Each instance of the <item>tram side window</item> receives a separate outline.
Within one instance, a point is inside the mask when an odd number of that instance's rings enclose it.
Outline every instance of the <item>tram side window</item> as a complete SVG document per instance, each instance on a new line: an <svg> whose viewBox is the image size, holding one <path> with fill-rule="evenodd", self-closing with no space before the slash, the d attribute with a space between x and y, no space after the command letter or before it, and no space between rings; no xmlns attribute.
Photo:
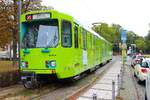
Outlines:
<svg viewBox="0 0 150 100"><path fill-rule="evenodd" d="M94 36L94 49L96 49L96 36Z"/></svg>
<svg viewBox="0 0 150 100"><path fill-rule="evenodd" d="M64 21L63 19L62 24L62 46L65 47L71 47L72 45L72 36L71 27L71 23L68 21Z"/></svg>
<svg viewBox="0 0 150 100"><path fill-rule="evenodd" d="M92 35L90 33L90 39L89 43L90 45L89 46L92 50Z"/></svg>
<svg viewBox="0 0 150 100"><path fill-rule="evenodd" d="M87 38L87 32L83 29L82 30L83 43L83 49L86 50L87 48L87 42L86 44Z"/></svg>
<svg viewBox="0 0 150 100"><path fill-rule="evenodd" d="M74 28L74 40L75 48L78 48L78 27L76 25Z"/></svg>

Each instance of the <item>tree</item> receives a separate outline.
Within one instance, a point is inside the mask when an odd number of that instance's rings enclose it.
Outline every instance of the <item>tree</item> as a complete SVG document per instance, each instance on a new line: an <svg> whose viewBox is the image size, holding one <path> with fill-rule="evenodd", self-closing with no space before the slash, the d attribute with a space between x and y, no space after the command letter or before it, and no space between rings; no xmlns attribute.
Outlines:
<svg viewBox="0 0 150 100"><path fill-rule="evenodd" d="M0 1L0 47L4 47L11 39L10 29L12 25L13 24L9 21L11 20L11 16L8 16L9 12L9 11L11 8L9 4L5 5L7 4L3 1Z"/></svg>
<svg viewBox="0 0 150 100"><path fill-rule="evenodd" d="M144 38L142 37L138 37L135 41L135 42L137 49L138 50L142 50L143 52L146 48L146 43Z"/></svg>
<svg viewBox="0 0 150 100"><path fill-rule="evenodd" d="M3 46L10 43L12 40L13 42L13 57L15 60L16 56L17 45L18 37L18 21L19 23L18 18L18 6L17 4L18 0L0 0L0 23L1 21L0 26L0 46ZM46 7L41 5L41 0L22 0L22 13L24 13L28 11L35 10L46 9Z"/></svg>
<svg viewBox="0 0 150 100"><path fill-rule="evenodd" d="M119 43L121 42L120 35L120 30L121 26L117 24L113 24L110 26L106 23L100 23L100 25L94 25L92 28L92 29L103 37L107 40L113 44L113 49L115 52L119 52L120 51L119 48Z"/></svg>
<svg viewBox="0 0 150 100"><path fill-rule="evenodd" d="M150 53L150 30L148 34L145 38L146 43L146 47L144 48L146 48L146 52L149 53Z"/></svg>
<svg viewBox="0 0 150 100"><path fill-rule="evenodd" d="M128 48L131 44L135 44L135 39L136 41L137 35L132 31L127 31L127 41L126 41Z"/></svg>

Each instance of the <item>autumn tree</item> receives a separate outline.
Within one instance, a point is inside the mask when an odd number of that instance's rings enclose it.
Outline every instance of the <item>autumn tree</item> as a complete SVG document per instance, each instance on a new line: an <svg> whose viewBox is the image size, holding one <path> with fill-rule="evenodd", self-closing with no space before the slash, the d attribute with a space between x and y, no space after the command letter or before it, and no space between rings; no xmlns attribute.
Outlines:
<svg viewBox="0 0 150 100"><path fill-rule="evenodd" d="M9 42L13 41L13 58L16 58L16 53L18 37L18 0L0 0L0 47L5 46L5 45L11 43ZM22 0L22 13L24 13L28 11L35 10L46 9L46 7L41 5L42 0Z"/></svg>
<svg viewBox="0 0 150 100"><path fill-rule="evenodd" d="M11 22L11 16L8 16L10 12L9 11L13 9L11 8L10 4L6 3L8 2L0 1L0 47L4 47L4 45L6 45L11 39L11 37L10 30L13 24Z"/></svg>

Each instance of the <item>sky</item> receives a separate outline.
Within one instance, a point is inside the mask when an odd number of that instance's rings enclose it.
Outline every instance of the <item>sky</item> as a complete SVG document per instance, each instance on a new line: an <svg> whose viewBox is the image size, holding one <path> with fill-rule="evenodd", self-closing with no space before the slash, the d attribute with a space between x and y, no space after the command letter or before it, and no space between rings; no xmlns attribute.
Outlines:
<svg viewBox="0 0 150 100"><path fill-rule="evenodd" d="M84 25L91 27L92 25L92 23L99 22L104 22L109 24L110 26L112 23L121 25L125 30L132 31L136 33L137 35L141 36L145 36L148 34L148 30L150 30L150 8L149 3L150 5L150 0L41 0L43 1L42 4L47 6L51 6L55 9L61 12L63 12L73 16L76 19Z"/></svg>

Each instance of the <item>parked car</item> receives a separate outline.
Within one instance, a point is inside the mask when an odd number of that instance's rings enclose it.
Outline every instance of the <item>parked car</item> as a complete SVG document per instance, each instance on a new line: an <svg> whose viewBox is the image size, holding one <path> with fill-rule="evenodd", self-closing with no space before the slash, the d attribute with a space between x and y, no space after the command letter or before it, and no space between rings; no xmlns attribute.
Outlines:
<svg viewBox="0 0 150 100"><path fill-rule="evenodd" d="M146 89L145 96L145 100L150 100L150 69L147 74L146 80L145 84L146 82L145 91ZM150 58L149 57L149 59L150 59ZM149 64L150 64L150 63L149 62Z"/></svg>
<svg viewBox="0 0 150 100"><path fill-rule="evenodd" d="M132 58L131 62L131 66L134 68L135 65L139 63L140 63L145 60L144 56L140 55L133 55Z"/></svg>
<svg viewBox="0 0 150 100"><path fill-rule="evenodd" d="M140 63L135 65L134 68L134 76L138 78L140 83L141 82L143 81L144 82L146 80L147 74L150 68L150 58L145 58L145 60L144 60Z"/></svg>

